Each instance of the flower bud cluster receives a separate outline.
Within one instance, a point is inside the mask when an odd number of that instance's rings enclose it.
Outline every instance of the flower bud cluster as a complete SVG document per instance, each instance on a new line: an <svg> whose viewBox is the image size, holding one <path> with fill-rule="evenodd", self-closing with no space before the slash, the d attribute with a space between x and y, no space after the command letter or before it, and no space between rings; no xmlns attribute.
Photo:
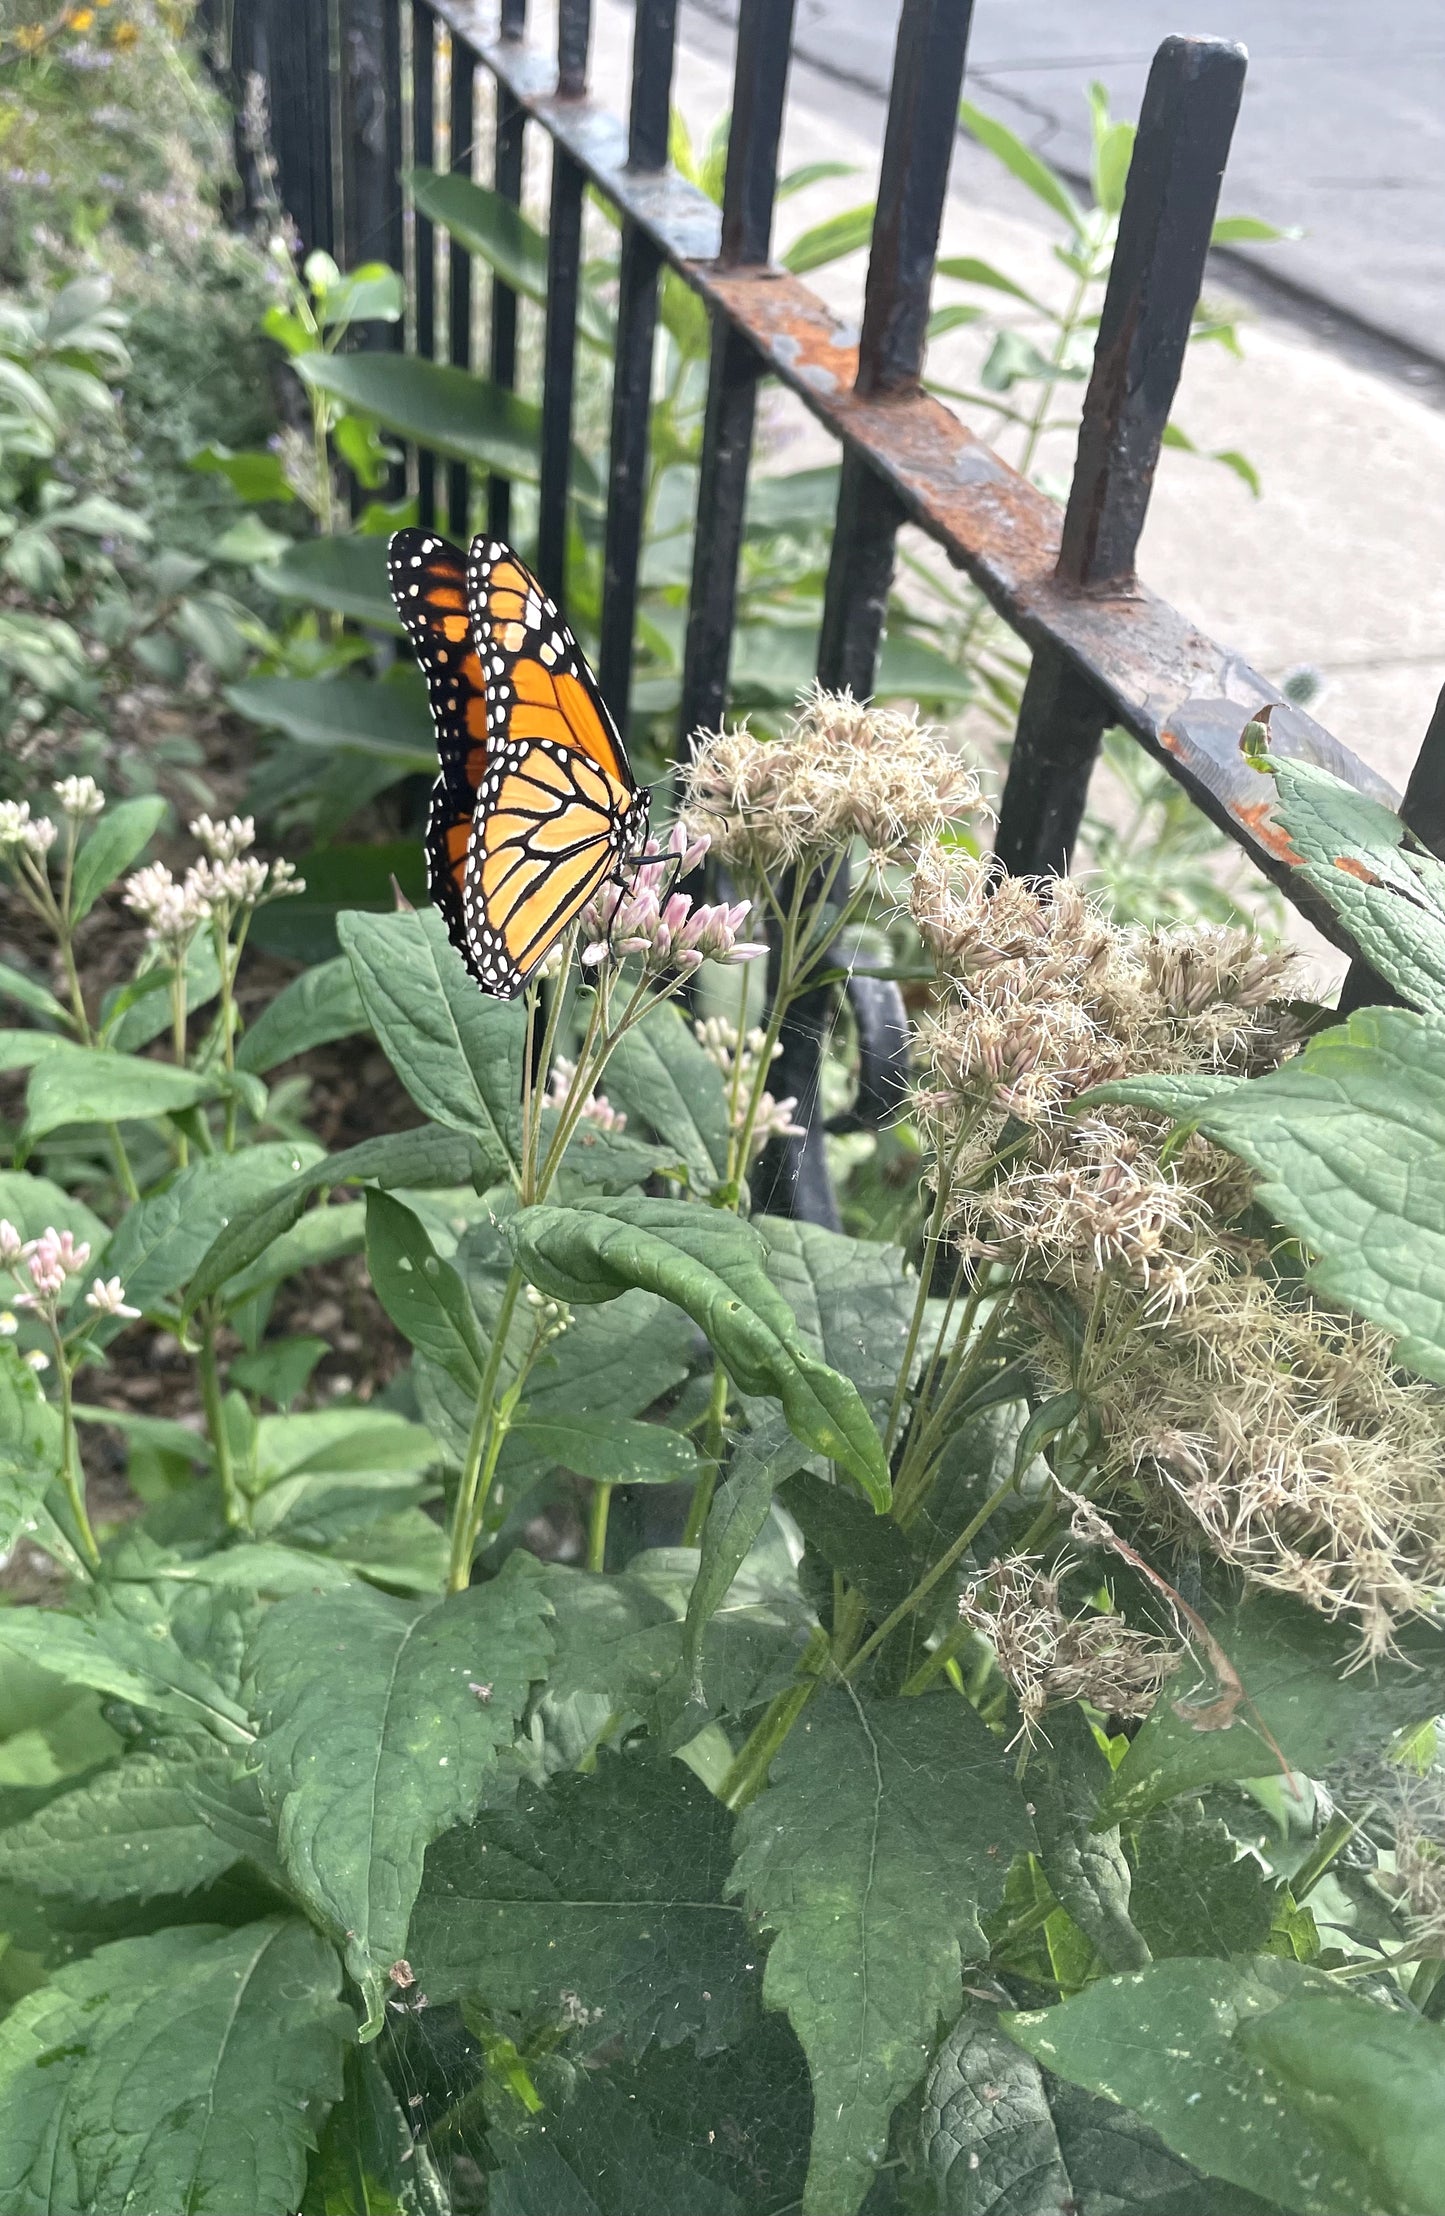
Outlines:
<svg viewBox="0 0 1445 2216"><path fill-rule="evenodd" d="M0 1261L18 1281L28 1279L28 1288L15 1296L14 1307L54 1318L69 1280L82 1275L91 1253L89 1242L77 1242L72 1231L48 1227L36 1238L26 1241L13 1223L0 1218ZM137 1317L141 1311L125 1304L124 1288L118 1275L107 1280L95 1279L85 1304L97 1314L128 1318ZM14 1335L14 1316L0 1322L0 1335Z"/></svg>
<svg viewBox="0 0 1445 2216"><path fill-rule="evenodd" d="M640 956L648 974L672 970L690 974L706 960L740 964L767 952L764 942L745 942L739 935L752 903L699 905L677 891L662 899L663 881L690 873L707 853L707 839L694 837L681 824L675 825L665 847L652 840L628 885L607 884L582 910L583 965L591 967L608 960Z"/></svg>
<svg viewBox="0 0 1445 2216"><path fill-rule="evenodd" d="M592 1092L579 1110L580 1120L591 1124L602 1131L619 1135L626 1130L627 1113L615 1109L605 1095ZM560 1055L554 1062L549 1078L546 1101L549 1106L559 1109L566 1104L576 1075L576 1063Z"/></svg>
<svg viewBox="0 0 1445 2216"><path fill-rule="evenodd" d="M724 1077L734 1131L740 1130L745 1122L760 1060L768 1042L763 1028L755 1027L739 1039L737 1027L725 1019L713 1017L695 1021L693 1028L699 1044ZM749 1145L754 1156L774 1137L802 1136L805 1128L794 1121L797 1107L796 1095L778 1100L766 1089L760 1096ZM770 1062L782 1054L781 1042L775 1042L768 1057Z"/></svg>
<svg viewBox="0 0 1445 2216"><path fill-rule="evenodd" d="M37 860L44 859L58 836L57 826L50 818L32 818L28 802L2 801L0 805L0 858L22 851Z"/></svg>
<svg viewBox="0 0 1445 2216"><path fill-rule="evenodd" d="M123 900L146 923L148 940L174 956L181 954L200 925L215 921L227 929L237 913L305 890L291 863L282 859L266 864L247 852L255 837L253 818L232 817L221 824L202 814L189 827L204 850L204 858L191 866L179 882L164 863L153 863L133 873L126 881Z"/></svg>

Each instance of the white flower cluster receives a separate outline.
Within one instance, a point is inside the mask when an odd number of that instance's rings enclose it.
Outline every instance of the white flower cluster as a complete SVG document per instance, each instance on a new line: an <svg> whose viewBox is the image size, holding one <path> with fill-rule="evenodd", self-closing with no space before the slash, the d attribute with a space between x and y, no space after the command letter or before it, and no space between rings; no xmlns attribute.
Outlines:
<svg viewBox="0 0 1445 2216"><path fill-rule="evenodd" d="M0 801L0 855L9 855L21 849L37 860L42 859L54 844L58 834L57 825L48 817L32 818L28 802Z"/></svg>
<svg viewBox="0 0 1445 2216"><path fill-rule="evenodd" d="M88 1242L76 1242L72 1231L47 1227L38 1238L26 1241L13 1222L0 1218L0 1261L19 1279L23 1262L30 1287L16 1296L14 1306L53 1318L68 1281L81 1275L92 1251ZM124 1287L118 1275L106 1280L95 1278L85 1304L97 1314L125 1318L137 1318L142 1311L125 1303ZM0 1321L0 1336L13 1336L16 1320L8 1313Z"/></svg>
<svg viewBox="0 0 1445 2216"><path fill-rule="evenodd" d="M765 1031L757 1026L744 1035L740 1045L737 1027L726 1019L715 1017L694 1021L694 1035L723 1076L735 1131L745 1122L760 1059L767 1044ZM773 1137L803 1136L804 1128L794 1120L797 1107L796 1095L778 1100L766 1089L760 1097L750 1142L751 1153L756 1156ZM771 1063L782 1053L781 1043L775 1043L768 1058Z"/></svg>
<svg viewBox="0 0 1445 2216"><path fill-rule="evenodd" d="M175 954L184 950L199 925L215 920L227 927L238 912L306 889L291 863L281 860L266 864L246 851L255 841L254 819L234 816L219 824L203 813L189 825L205 854L179 882L164 863L153 863L133 873L124 886L124 902L146 923L149 940Z"/></svg>

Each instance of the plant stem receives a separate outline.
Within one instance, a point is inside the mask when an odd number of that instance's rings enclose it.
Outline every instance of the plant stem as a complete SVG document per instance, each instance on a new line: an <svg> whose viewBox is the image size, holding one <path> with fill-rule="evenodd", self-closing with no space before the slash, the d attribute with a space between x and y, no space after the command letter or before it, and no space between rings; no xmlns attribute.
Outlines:
<svg viewBox="0 0 1445 2216"><path fill-rule="evenodd" d="M605 1569L605 1559L608 1521L613 1485L608 1482L598 1482L594 1484L590 1507L587 1570L601 1574Z"/></svg>
<svg viewBox="0 0 1445 2216"><path fill-rule="evenodd" d="M62 1431L62 1459L61 1474L88 1570L93 1576L100 1568L100 1553L89 1518L85 1500L83 1469L80 1461L76 1428L74 1419L71 1370L57 1320L52 1314L48 1320L60 1388Z"/></svg>
<svg viewBox="0 0 1445 2216"><path fill-rule="evenodd" d="M815 1631L799 1664L800 1680L775 1697L738 1754L722 1782L718 1796L724 1805L735 1812L748 1804L764 1788L771 1764L800 1716L817 1691L828 1656L827 1636L820 1628Z"/></svg>
<svg viewBox="0 0 1445 2216"><path fill-rule="evenodd" d="M221 1485L226 1523L232 1530L242 1528L245 1520L234 1472L216 1358L216 1318L209 1303L201 1313L201 1338L199 1366L207 1424Z"/></svg>
<svg viewBox="0 0 1445 2216"><path fill-rule="evenodd" d="M682 1541L685 1546L699 1545L714 1493L721 1463L729 1377L720 1362L715 1366L702 1443L703 1467L691 1501Z"/></svg>
<svg viewBox="0 0 1445 2216"><path fill-rule="evenodd" d="M1012 1473L989 1497L980 1509L914 1588L883 1621L853 1656L843 1673L846 1678L854 1677L862 1665L921 1603L960 1558L1014 1487L1016 1477Z"/></svg>
<svg viewBox="0 0 1445 2216"><path fill-rule="evenodd" d="M447 1589L458 1592L468 1587L478 1525L501 1446L496 1393L511 1319L525 1282L520 1266L514 1262L504 1286L475 1409L453 1515Z"/></svg>
<svg viewBox="0 0 1445 2216"><path fill-rule="evenodd" d="M1363 1824L1370 1811L1357 1818L1352 1818L1340 1812L1334 1814L1318 1837L1312 1850L1289 1881L1290 1893L1297 1906L1302 1905L1309 1894L1327 1872L1331 1864Z"/></svg>

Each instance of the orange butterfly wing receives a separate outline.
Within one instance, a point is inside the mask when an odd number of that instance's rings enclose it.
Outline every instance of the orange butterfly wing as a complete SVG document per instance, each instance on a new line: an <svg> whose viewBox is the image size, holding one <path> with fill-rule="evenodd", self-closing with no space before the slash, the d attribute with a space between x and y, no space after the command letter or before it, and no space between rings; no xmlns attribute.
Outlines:
<svg viewBox="0 0 1445 2216"><path fill-rule="evenodd" d="M468 858L473 841L478 796L486 776L488 756L488 703L485 677L475 648L467 605L467 567L465 554L432 531L413 528L394 533L388 548L388 579L393 601L426 682L441 770L431 795L425 840L429 895L444 917L452 941L478 981L482 982L466 936L464 892Z"/></svg>
<svg viewBox="0 0 1445 2216"><path fill-rule="evenodd" d="M589 898L646 837L648 796L636 787L620 738L571 631L532 573L503 542L478 537L468 563L468 611L487 698L488 764L478 799L478 832L468 851L463 884L464 920L476 973L488 992L513 997Z"/></svg>

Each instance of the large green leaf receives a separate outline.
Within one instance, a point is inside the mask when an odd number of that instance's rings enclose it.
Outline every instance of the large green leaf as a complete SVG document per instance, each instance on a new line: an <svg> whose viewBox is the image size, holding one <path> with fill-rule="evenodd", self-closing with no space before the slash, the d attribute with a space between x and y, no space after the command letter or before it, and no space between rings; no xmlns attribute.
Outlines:
<svg viewBox="0 0 1445 2216"><path fill-rule="evenodd" d="M160 1603L143 1587L132 1587L100 1595L90 1616L60 1610L0 1609L0 1650L21 1656L72 1684L83 1685L185 1724L201 1726L228 1745L245 1744L252 1736L246 1711L217 1678L213 1668L179 1643Z"/></svg>
<svg viewBox="0 0 1445 2216"><path fill-rule="evenodd" d="M489 2216L771 2216L788 2203L757 2199L757 2178L750 2177L748 2197L741 2200L714 2174L705 2141L714 2125L699 2115L697 2132L687 2135L665 2128L674 2119L651 2117L608 2076L551 2057L531 2067L540 2103L498 2102L488 2109L489 2154L497 2167L487 2177Z"/></svg>
<svg viewBox="0 0 1445 2216"><path fill-rule="evenodd" d="M418 1216L391 1195L372 1189L366 1198L366 1247L368 1268L374 1289L391 1320L413 1346L441 1368L474 1400L479 1392L486 1358L470 1298L457 1271L437 1254Z"/></svg>
<svg viewBox="0 0 1445 2216"><path fill-rule="evenodd" d="M60 1413L47 1401L34 1371L22 1360L15 1345L0 1340L0 1545L7 1553L23 1538L39 1545L72 1570L80 1566L72 1544L46 1500L52 1484L57 1481L63 1455Z"/></svg>
<svg viewBox="0 0 1445 2216"><path fill-rule="evenodd" d="M330 753L339 748L393 762L398 774L435 772L436 755L424 693L420 686L407 682L375 682L350 675L324 678L259 677L226 688L226 699L238 712L265 728L283 731L296 742Z"/></svg>
<svg viewBox="0 0 1445 2216"><path fill-rule="evenodd" d="M1184 1800L1153 1810L1132 1841L1133 1878L1130 1901L1130 1917L1155 1958L1174 1956L1246 1956L1265 1951L1279 1893L1256 1857L1242 1852L1222 1819L1207 1816L1198 1800Z"/></svg>
<svg viewBox="0 0 1445 2216"><path fill-rule="evenodd" d="M218 1076L112 1051L63 1042L36 1063L29 1081L26 1104L26 1136L32 1141L66 1125L148 1119L174 1113L214 1097L221 1088Z"/></svg>
<svg viewBox="0 0 1445 2216"><path fill-rule="evenodd" d="M742 1391L777 1396L795 1436L839 1463L880 1508L888 1500L889 1480L882 1444L854 1385L806 1348L791 1310L764 1274L762 1242L752 1228L728 1214L682 1202L623 1197L582 1210L552 1207L525 1208L506 1227L515 1251L538 1288L572 1302L606 1301L629 1287L645 1287L673 1301L696 1320Z"/></svg>
<svg viewBox="0 0 1445 2216"><path fill-rule="evenodd" d="M38 1238L47 1227L71 1231L76 1241L90 1244L93 1259L99 1256L110 1234L104 1223L84 1202L47 1178L24 1171L0 1171L0 1217L11 1222L19 1231L23 1240Z"/></svg>
<svg viewBox="0 0 1445 2216"><path fill-rule="evenodd" d="M1099 1824L1100 1807L1112 1779L1111 1767L1080 1707L1072 1703L1050 1715L1048 1738L1031 1758L1027 1778L1043 1872L1059 1904L1080 1927L1108 1968L1119 1971L1141 1967L1151 1959L1150 1945L1131 1917L1132 1872L1116 1825Z"/></svg>
<svg viewBox="0 0 1445 2216"><path fill-rule="evenodd" d="M25 1820L0 1831L0 1882L25 1886L43 1895L56 1894L75 1901L102 1902L186 1894L210 1883L235 1861L234 1853L198 1820L178 1780L176 1764L156 1754L134 1753L86 1783L58 1796Z"/></svg>
<svg viewBox="0 0 1445 2216"><path fill-rule="evenodd" d="M365 1031L367 1022L350 963L344 955L309 969L290 981L263 1010L244 1035L236 1056L240 1066L261 1074L308 1049Z"/></svg>
<svg viewBox="0 0 1445 2216"><path fill-rule="evenodd" d="M1445 865L1413 839L1395 811L1346 785L1315 764L1282 760L1274 764L1279 797L1274 811L1287 830L1293 850L1289 859L1340 915L1367 960L1407 1001L1436 1016L1445 1016Z"/></svg>
<svg viewBox="0 0 1445 2216"><path fill-rule="evenodd" d="M1211 1629L1241 1679L1245 1695L1221 1726L1179 1701L1178 1686L1166 1687L1100 1799L1100 1815L1106 1821L1134 1821L1162 1801L1228 1780L1279 1775L1280 1755L1306 1777L1323 1777L1380 1745L1395 1730L1410 1730L1445 1709L1445 1637L1434 1627L1407 1624L1397 1632L1397 1653L1358 1670L1349 1632L1293 1600L1261 1593L1211 1622Z"/></svg>
<svg viewBox="0 0 1445 2216"><path fill-rule="evenodd" d="M387 586L386 538L369 535L331 535L296 541L277 561L267 564L263 573L265 585L280 597L329 610L377 630L399 632L402 628Z"/></svg>
<svg viewBox="0 0 1445 2216"><path fill-rule="evenodd" d="M773 1765L773 1783L739 1819L740 1854L728 1888L745 1894L749 1908L774 1934L763 1988L769 2005L787 2010L809 2060L815 2099L814 2133L804 2216L850 2216L885 2156L893 2108L926 2067L938 2019L962 2007L962 1965L988 1956L979 1918L997 1906L1013 1856L1033 1843L1008 1753L966 1703L943 1696L868 1702L844 1689L813 1702Z"/></svg>
<svg viewBox="0 0 1445 2216"><path fill-rule="evenodd" d="M802 1221L760 1215L752 1220L767 1249L766 1273L791 1307L805 1343L832 1367L852 1380L876 1424L886 1418L904 1353L917 1285L905 1278L903 1254L897 1247L854 1239Z"/></svg>
<svg viewBox="0 0 1445 2216"><path fill-rule="evenodd" d="M686 1166L691 1183L701 1191L711 1190L726 1174L729 1134L726 1096L721 1074L697 1041L691 1029L670 1003L662 1003L622 1039L608 1065L604 1083L608 1097L656 1140L675 1151Z"/></svg>
<svg viewBox="0 0 1445 2216"><path fill-rule="evenodd" d="M659 1423L638 1422L627 1418L586 1415L537 1418L525 1413L512 1427L520 1443L552 1464L604 1484L671 1484L689 1481L697 1476L697 1453L688 1437Z"/></svg>
<svg viewBox="0 0 1445 2216"><path fill-rule="evenodd" d="M1088 226L1085 213L1054 170L1003 123L965 100L960 103L960 119L965 129L1037 198L1063 219L1077 237L1086 233Z"/></svg>
<svg viewBox="0 0 1445 2216"><path fill-rule="evenodd" d="M1391 2211L1393 2216L1434 2216L1445 2166L1445 2029L1342 1991L1321 1974L1295 1963L1265 1957L1247 1965L1178 1960L1100 1981L1058 2007L1004 2018L1011 2035L1053 2071L1127 2104L1184 2159L1232 2184L1261 2192L1303 2216L1358 2216L1361 2210Z"/></svg>
<svg viewBox="0 0 1445 2216"><path fill-rule="evenodd" d="M108 808L79 848L74 867L71 912L75 922L86 916L99 898L141 856L167 814L168 803L157 795L129 800Z"/></svg>
<svg viewBox="0 0 1445 2216"><path fill-rule="evenodd" d="M1047 2074L999 2028L996 2010L982 2002L971 2003L940 2048L925 2086L920 2135L922 2157L939 2196L939 2216L1074 2216L1223 2216L1225 2190L1185 2165L1129 2110ZM1228 2196L1229 2216L1251 2216L1267 2207L1255 2195L1234 2190Z"/></svg>
<svg viewBox="0 0 1445 2216"><path fill-rule="evenodd" d="M526 1022L521 1002L500 1002L481 994L451 945L440 913L430 910L377 916L355 911L338 918L338 936L350 960L367 1018L397 1073L420 1108L436 1122L468 1134L484 1148L499 1170L519 1161L521 1069Z"/></svg>
<svg viewBox="0 0 1445 2216"><path fill-rule="evenodd" d="M639 2054L654 2038L666 2045L691 2038L703 2054L732 2043L743 2029L751 1949L742 1909L720 1897L728 1862L729 1814L684 1765L641 1748L621 1754L602 1751L594 1774L564 1773L542 1788L524 1784L513 1810L485 1812L469 1827L452 1831L432 1846L412 1922L408 1959L430 1999L472 1998L489 2010L548 2015L591 2029L591 2044Z"/></svg>
<svg viewBox="0 0 1445 2216"><path fill-rule="evenodd" d="M192 1308L259 1261L271 1244L296 1225L317 1192L334 1185L371 1179L388 1188L457 1184L480 1168L476 1145L453 1131L424 1126L364 1141L338 1155L322 1158L250 1205L237 1208L205 1254L187 1290L187 1305Z"/></svg>
<svg viewBox="0 0 1445 2216"><path fill-rule="evenodd" d="M450 2216L450 2204L425 2138L413 2133L420 2118L404 2109L382 2070L374 2048L351 2048L345 2056L342 2098L331 2112L310 2165L301 2216L400 2216Z"/></svg>
<svg viewBox="0 0 1445 2216"><path fill-rule="evenodd" d="M76 2212L209 2210L220 2216L285 2216L300 2204L308 2152L341 2085L342 2056L355 2020L338 2002L339 1968L332 1948L300 1918L270 1918L231 1932L200 1924L118 1942L67 1968L20 2003L0 2029L0 2203L15 2216L76 2216Z"/></svg>
<svg viewBox="0 0 1445 2216"><path fill-rule="evenodd" d="M539 470L541 411L539 405L465 370L402 354L376 353L325 354L316 352L297 357L295 366L308 386L376 419L385 428L429 450L482 471L500 473L518 481L536 483ZM573 449L572 487L593 505L601 501L601 485L595 463Z"/></svg>
<svg viewBox="0 0 1445 2216"><path fill-rule="evenodd" d="M408 180L417 210L445 230L470 254L481 257L508 288L542 306L547 299L547 238L505 196L454 171L441 173L422 166L411 170ZM580 335L611 351L615 345L615 327L594 296L585 286L578 296L577 319Z"/></svg>
<svg viewBox="0 0 1445 2216"><path fill-rule="evenodd" d="M488 1776L550 1654L545 1600L535 1577L509 1572L499 1579L422 1608L358 1586L279 1602L263 1621L250 1657L250 1694L262 1732L254 1755L262 1793L278 1825L280 1851L291 1882L316 1919L335 1936L366 2001L368 2038L381 2030L388 1970L405 1952L407 1926L430 1840L474 1811Z"/></svg>
<svg viewBox="0 0 1445 2216"><path fill-rule="evenodd" d="M186 1283L212 1244L239 1210L320 1160L320 1149L309 1142L268 1142L235 1154L204 1156L179 1173L165 1189L138 1202L122 1220L103 1253L104 1273L120 1275L131 1304L149 1310Z"/></svg>
<svg viewBox="0 0 1445 2216"><path fill-rule="evenodd" d="M1366 1009L1311 1040L1300 1057L1217 1096L1174 1103L1146 1080L1130 1084L1127 1096L1178 1114L1242 1157L1259 1175L1261 1200L1316 1256L1309 1279L1327 1298L1352 1308L1398 1337L1398 1358L1435 1382L1445 1382L1445 1021L1400 1009Z"/></svg>

